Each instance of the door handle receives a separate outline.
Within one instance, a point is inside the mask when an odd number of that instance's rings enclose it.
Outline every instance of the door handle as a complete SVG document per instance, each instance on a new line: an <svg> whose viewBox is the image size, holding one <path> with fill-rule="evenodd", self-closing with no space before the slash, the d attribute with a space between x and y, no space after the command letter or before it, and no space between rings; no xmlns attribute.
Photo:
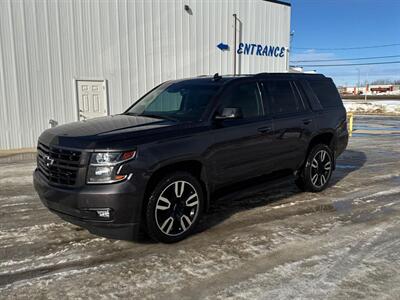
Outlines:
<svg viewBox="0 0 400 300"><path fill-rule="evenodd" d="M264 127L262 127L258 128L258 132L262 133L264 133L262 134L267 133L272 131L272 127L268 126Z"/></svg>
<svg viewBox="0 0 400 300"><path fill-rule="evenodd" d="M311 123L312 121L312 119L303 119L302 122L303 120L303 124L307 125Z"/></svg>

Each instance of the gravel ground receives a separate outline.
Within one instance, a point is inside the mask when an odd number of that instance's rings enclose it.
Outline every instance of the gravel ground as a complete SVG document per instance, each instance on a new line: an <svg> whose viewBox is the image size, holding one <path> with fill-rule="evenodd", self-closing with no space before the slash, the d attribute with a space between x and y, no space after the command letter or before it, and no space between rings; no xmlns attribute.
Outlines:
<svg viewBox="0 0 400 300"><path fill-rule="evenodd" d="M398 135L359 135L352 136L348 149L340 158L330 188L318 194L300 192L290 179L277 183L263 185L263 191L259 186L245 196L226 197L213 205L209 214L203 219L198 233L183 242L171 245L157 244L149 241L135 242L109 240L92 235L86 231L64 222L43 207L33 189L31 175L35 165L30 155L0 159L0 298L13 299L109 298L216 299L285 299L300 298L331 299L367 298L390 299L399 298L400 292L400 153L400 139ZM383 117L363 119L365 126L380 126ZM390 121L400 125L400 119L391 118Z"/></svg>

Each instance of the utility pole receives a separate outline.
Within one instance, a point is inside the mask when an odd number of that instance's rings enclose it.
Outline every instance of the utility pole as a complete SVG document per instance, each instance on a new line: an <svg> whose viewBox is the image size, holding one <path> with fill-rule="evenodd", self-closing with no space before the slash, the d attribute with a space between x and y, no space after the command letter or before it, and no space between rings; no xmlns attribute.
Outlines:
<svg viewBox="0 0 400 300"><path fill-rule="evenodd" d="M357 91L357 95L359 95L360 89L360 68L357 68L358 72L358 78Z"/></svg>
<svg viewBox="0 0 400 300"><path fill-rule="evenodd" d="M365 100L364 98L365 102L367 102L367 93L369 84L368 80L369 82L369 70L368 68L367 73L366 85Z"/></svg>

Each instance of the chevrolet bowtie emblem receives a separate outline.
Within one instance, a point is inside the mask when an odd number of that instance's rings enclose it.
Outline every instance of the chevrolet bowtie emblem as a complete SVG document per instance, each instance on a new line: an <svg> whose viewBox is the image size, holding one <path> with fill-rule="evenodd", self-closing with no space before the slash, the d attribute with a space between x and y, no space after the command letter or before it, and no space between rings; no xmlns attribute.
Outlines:
<svg viewBox="0 0 400 300"><path fill-rule="evenodd" d="M44 158L46 166L49 167L53 165L54 161L54 159L53 159L49 156L45 156Z"/></svg>

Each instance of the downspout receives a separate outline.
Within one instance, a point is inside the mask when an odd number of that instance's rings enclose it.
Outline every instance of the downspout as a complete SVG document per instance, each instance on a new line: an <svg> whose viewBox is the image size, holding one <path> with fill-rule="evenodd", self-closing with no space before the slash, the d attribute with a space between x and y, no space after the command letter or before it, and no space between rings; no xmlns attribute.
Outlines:
<svg viewBox="0 0 400 300"><path fill-rule="evenodd" d="M235 77L236 73L236 63L237 55L236 57L237 40L237 14L233 14L234 20L234 39L233 56L233 74Z"/></svg>

